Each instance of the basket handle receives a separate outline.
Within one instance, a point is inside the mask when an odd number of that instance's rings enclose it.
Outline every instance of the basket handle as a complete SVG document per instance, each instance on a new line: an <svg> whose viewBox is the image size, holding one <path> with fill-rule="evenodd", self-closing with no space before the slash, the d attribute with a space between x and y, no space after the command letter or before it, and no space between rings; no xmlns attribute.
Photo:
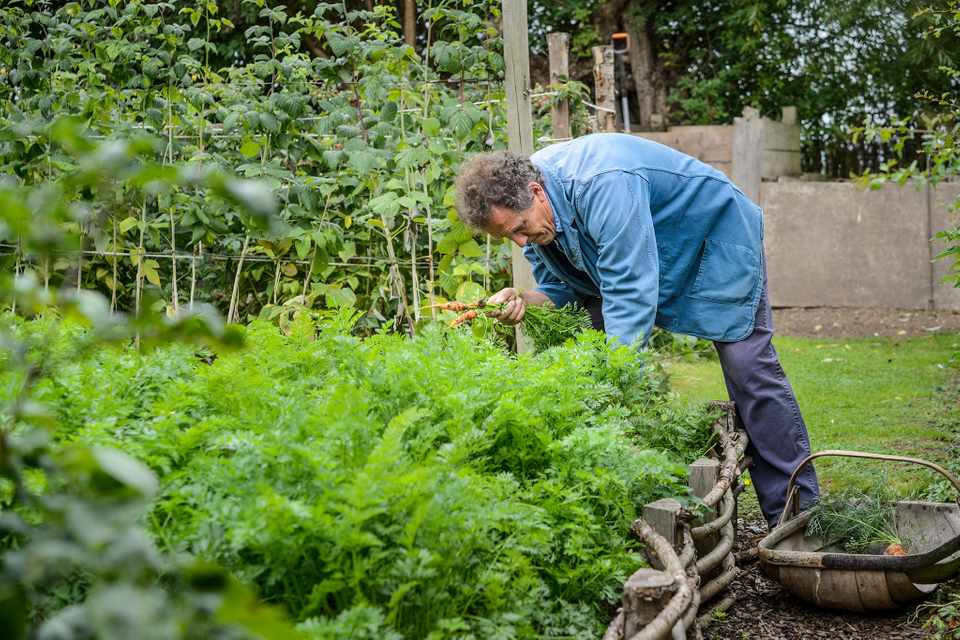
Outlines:
<svg viewBox="0 0 960 640"><path fill-rule="evenodd" d="M786 492L787 498L778 526L782 526L798 514L799 510L799 503L798 488L794 486L796 478L804 467L815 458L829 456L880 460L912 463L927 467L936 471L946 478L954 487L958 493L957 502L960 506L960 481L940 465L921 459L906 456L879 454L854 451L838 450L825 450L810 455L801 462L794 470L789 479Z"/></svg>

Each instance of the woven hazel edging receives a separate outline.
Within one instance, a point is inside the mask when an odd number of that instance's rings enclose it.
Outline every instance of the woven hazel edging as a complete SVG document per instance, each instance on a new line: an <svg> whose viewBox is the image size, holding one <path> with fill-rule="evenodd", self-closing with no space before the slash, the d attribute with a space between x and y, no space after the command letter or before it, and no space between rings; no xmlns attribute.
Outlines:
<svg viewBox="0 0 960 640"><path fill-rule="evenodd" d="M647 544L652 568L639 569L624 584L623 605L603 636L603 640L659 640L665 638L701 638L701 628L713 621L712 611L730 608L733 597L726 597L697 618L700 606L721 594L737 575L734 556L736 497L742 487L736 481L750 462L744 456L747 440L745 432L736 429L733 402L710 403L724 412L712 427L719 439L714 451L718 458L701 458L690 465L690 487L708 508L707 521L699 522L674 499L662 499L644 506L643 518L634 522L633 531Z"/></svg>

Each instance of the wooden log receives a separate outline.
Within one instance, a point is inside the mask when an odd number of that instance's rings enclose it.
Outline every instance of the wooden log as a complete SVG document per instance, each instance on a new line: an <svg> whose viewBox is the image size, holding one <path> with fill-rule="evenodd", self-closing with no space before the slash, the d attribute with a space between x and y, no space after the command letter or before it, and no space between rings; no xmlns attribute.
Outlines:
<svg viewBox="0 0 960 640"><path fill-rule="evenodd" d="M625 584L623 595L623 638L630 638L655 619L667 605L680 586L674 577L662 571L644 568L639 570L630 577Z"/></svg>
<svg viewBox="0 0 960 640"><path fill-rule="evenodd" d="M554 84L568 80L569 76L569 54L568 50L569 34L558 32L547 34L549 58L549 83ZM571 132L568 101L564 100L551 107L552 136L557 139L570 138Z"/></svg>
<svg viewBox="0 0 960 640"><path fill-rule="evenodd" d="M595 92L595 101L598 108L597 113L598 131L616 131L614 54L612 46L597 46L593 48Z"/></svg>

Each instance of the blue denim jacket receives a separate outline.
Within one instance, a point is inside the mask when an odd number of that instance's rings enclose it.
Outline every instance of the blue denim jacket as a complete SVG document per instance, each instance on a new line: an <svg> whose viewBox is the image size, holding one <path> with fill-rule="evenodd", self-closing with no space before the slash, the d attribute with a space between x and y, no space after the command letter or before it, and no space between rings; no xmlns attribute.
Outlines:
<svg viewBox="0 0 960 640"><path fill-rule="evenodd" d="M611 133L590 135L547 147L530 158L540 170L558 230L555 240L547 245L527 245L523 252L531 264L539 289L559 307L584 296L602 297L605 331L626 344L647 340L654 324L668 330L724 342L740 341L751 333L762 286L762 212L722 172L666 146L635 136Z"/></svg>

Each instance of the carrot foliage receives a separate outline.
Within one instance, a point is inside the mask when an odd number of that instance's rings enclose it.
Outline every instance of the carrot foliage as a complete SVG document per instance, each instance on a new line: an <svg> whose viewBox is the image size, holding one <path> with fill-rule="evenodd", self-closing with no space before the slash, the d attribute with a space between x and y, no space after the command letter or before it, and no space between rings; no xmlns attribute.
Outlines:
<svg viewBox="0 0 960 640"><path fill-rule="evenodd" d="M265 322L248 326L245 350L219 353L172 345L143 355L129 350L101 350L79 360L53 360L37 384L37 394L59 417L58 440L119 447L148 465L160 479L159 493L146 516L151 533L163 549L217 563L257 589L264 600L284 605L308 638L538 638L598 637L627 576L644 563L628 530L644 503L665 496L686 497L685 464L702 443L710 416L669 408L667 380L648 354L609 346L602 335L588 330L567 343L534 356L513 357L488 340L436 324L414 339L385 334L359 339L348 334L353 317L344 314L318 329L304 315L292 322L287 336ZM672 419L681 427L673 439L664 436Z"/></svg>

